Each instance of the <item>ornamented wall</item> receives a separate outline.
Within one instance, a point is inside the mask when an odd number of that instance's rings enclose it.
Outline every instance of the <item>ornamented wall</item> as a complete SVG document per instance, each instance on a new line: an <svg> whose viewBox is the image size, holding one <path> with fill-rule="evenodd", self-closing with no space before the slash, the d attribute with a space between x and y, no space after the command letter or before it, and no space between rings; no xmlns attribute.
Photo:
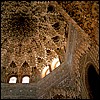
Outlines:
<svg viewBox="0 0 100 100"><path fill-rule="evenodd" d="M1 5L1 45L1 98L4 99L62 99L86 99L90 98L89 89L87 88L88 84L87 80L88 74L88 67L92 64L99 75L99 29L98 22L99 24L98 15L98 7L99 5L97 1L87 1L89 2L81 1L74 1L58 2L54 1L48 2L40 2L35 1L27 2L23 1L21 2L11 1L6 2L2 2ZM28 76L31 82L27 84L22 84L22 79L24 76ZM16 75L17 79L17 83L9 84L9 78ZM54 65L53 64L54 59L58 59ZM59 66L56 65L60 62Z"/></svg>

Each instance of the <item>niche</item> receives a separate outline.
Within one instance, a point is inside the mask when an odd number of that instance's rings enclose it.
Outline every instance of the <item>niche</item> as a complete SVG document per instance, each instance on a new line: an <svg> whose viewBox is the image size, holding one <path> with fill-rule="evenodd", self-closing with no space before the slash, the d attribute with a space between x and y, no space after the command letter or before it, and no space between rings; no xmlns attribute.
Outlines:
<svg viewBox="0 0 100 100"><path fill-rule="evenodd" d="M11 62L10 67L14 68L17 67L15 63L14 62L13 60L12 63Z"/></svg>
<svg viewBox="0 0 100 100"><path fill-rule="evenodd" d="M55 42L58 42L60 38L59 36L56 36L51 39Z"/></svg>
<svg viewBox="0 0 100 100"><path fill-rule="evenodd" d="M28 63L25 61L22 66L22 68L26 68L29 67Z"/></svg>
<svg viewBox="0 0 100 100"><path fill-rule="evenodd" d="M87 77L86 75L87 79L86 82L87 80L86 84L87 82L87 88L89 93L90 99L100 99L100 95L99 97L100 93L99 95L100 91L100 78L95 69L93 65L90 65L88 68L87 73Z"/></svg>
<svg viewBox="0 0 100 100"><path fill-rule="evenodd" d="M47 55L50 55L51 53L51 51L49 50L45 50L47 51Z"/></svg>
<svg viewBox="0 0 100 100"><path fill-rule="evenodd" d="M59 30L60 29L60 25L59 22L57 22L51 26L54 27L55 30Z"/></svg>
<svg viewBox="0 0 100 100"><path fill-rule="evenodd" d="M54 10L55 10L53 5L49 5L47 9L48 11L46 12L54 12Z"/></svg>

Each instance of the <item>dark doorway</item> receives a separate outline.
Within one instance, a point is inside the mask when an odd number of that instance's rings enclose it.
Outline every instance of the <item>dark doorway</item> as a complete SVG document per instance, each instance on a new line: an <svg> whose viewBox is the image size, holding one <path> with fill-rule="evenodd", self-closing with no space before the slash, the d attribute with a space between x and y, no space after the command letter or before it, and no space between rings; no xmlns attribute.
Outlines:
<svg viewBox="0 0 100 100"><path fill-rule="evenodd" d="M89 93L90 99L100 99L100 78L95 69L93 65L90 65L88 69L88 82L89 88L88 86L89 90Z"/></svg>

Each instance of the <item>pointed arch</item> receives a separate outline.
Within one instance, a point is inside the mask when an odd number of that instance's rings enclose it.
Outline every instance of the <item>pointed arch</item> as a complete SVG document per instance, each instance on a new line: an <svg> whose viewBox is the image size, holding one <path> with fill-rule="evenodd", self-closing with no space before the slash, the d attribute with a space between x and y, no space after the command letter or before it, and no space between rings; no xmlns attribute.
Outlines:
<svg viewBox="0 0 100 100"><path fill-rule="evenodd" d="M49 68L48 68L45 73L45 76L49 74L50 72Z"/></svg>
<svg viewBox="0 0 100 100"><path fill-rule="evenodd" d="M27 75L26 75L22 77L22 83L29 83L30 79L31 78Z"/></svg>
<svg viewBox="0 0 100 100"><path fill-rule="evenodd" d="M51 69L53 70L60 65L60 62L58 57L56 58L54 58L51 65Z"/></svg>
<svg viewBox="0 0 100 100"><path fill-rule="evenodd" d="M100 80L99 75L96 70L95 66L91 63L87 65L85 78L86 88L87 88L90 99L95 99L99 98L99 88Z"/></svg>
<svg viewBox="0 0 100 100"><path fill-rule="evenodd" d="M22 66L22 68L26 68L29 67L29 64L25 61Z"/></svg>
<svg viewBox="0 0 100 100"><path fill-rule="evenodd" d="M46 76L46 75L50 73L50 71L49 66L45 66L47 67L43 67L45 68L43 69L41 74L42 76L42 78Z"/></svg>
<svg viewBox="0 0 100 100"><path fill-rule="evenodd" d="M57 57L53 59L51 65L45 66L43 70L42 71L42 75L41 73L42 77L42 78L49 74L51 72L57 67L60 65L60 62L58 57Z"/></svg>
<svg viewBox="0 0 100 100"><path fill-rule="evenodd" d="M17 67L14 61L12 61L10 65L10 67L14 68Z"/></svg>

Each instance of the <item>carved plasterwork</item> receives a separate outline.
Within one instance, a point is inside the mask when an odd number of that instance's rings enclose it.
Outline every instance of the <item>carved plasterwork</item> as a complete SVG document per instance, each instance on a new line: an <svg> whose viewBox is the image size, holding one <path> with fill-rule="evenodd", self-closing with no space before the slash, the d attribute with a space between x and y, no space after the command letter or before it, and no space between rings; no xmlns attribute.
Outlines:
<svg viewBox="0 0 100 100"><path fill-rule="evenodd" d="M38 70L42 71L43 68L52 63L51 61L55 58L58 57L61 63L64 62L64 58L66 50L67 41L68 35L68 23L65 19L64 21L64 16L61 14L56 6L53 2L29 2L23 1L19 2L13 1L4 1L6 2L2 2L1 11L2 11L1 16L1 39L2 55L2 59L8 60L5 63L3 60L3 66L8 67L13 60L16 63L18 70L20 70L21 66L26 60L28 64L29 63L30 70L32 70L32 67L37 67ZM3 53L6 49L6 54L4 55ZM49 54L47 50L51 51L50 52L50 54ZM31 71L28 73L32 74ZM40 57L41 61L37 59L39 59ZM20 73L19 71L17 72Z"/></svg>

